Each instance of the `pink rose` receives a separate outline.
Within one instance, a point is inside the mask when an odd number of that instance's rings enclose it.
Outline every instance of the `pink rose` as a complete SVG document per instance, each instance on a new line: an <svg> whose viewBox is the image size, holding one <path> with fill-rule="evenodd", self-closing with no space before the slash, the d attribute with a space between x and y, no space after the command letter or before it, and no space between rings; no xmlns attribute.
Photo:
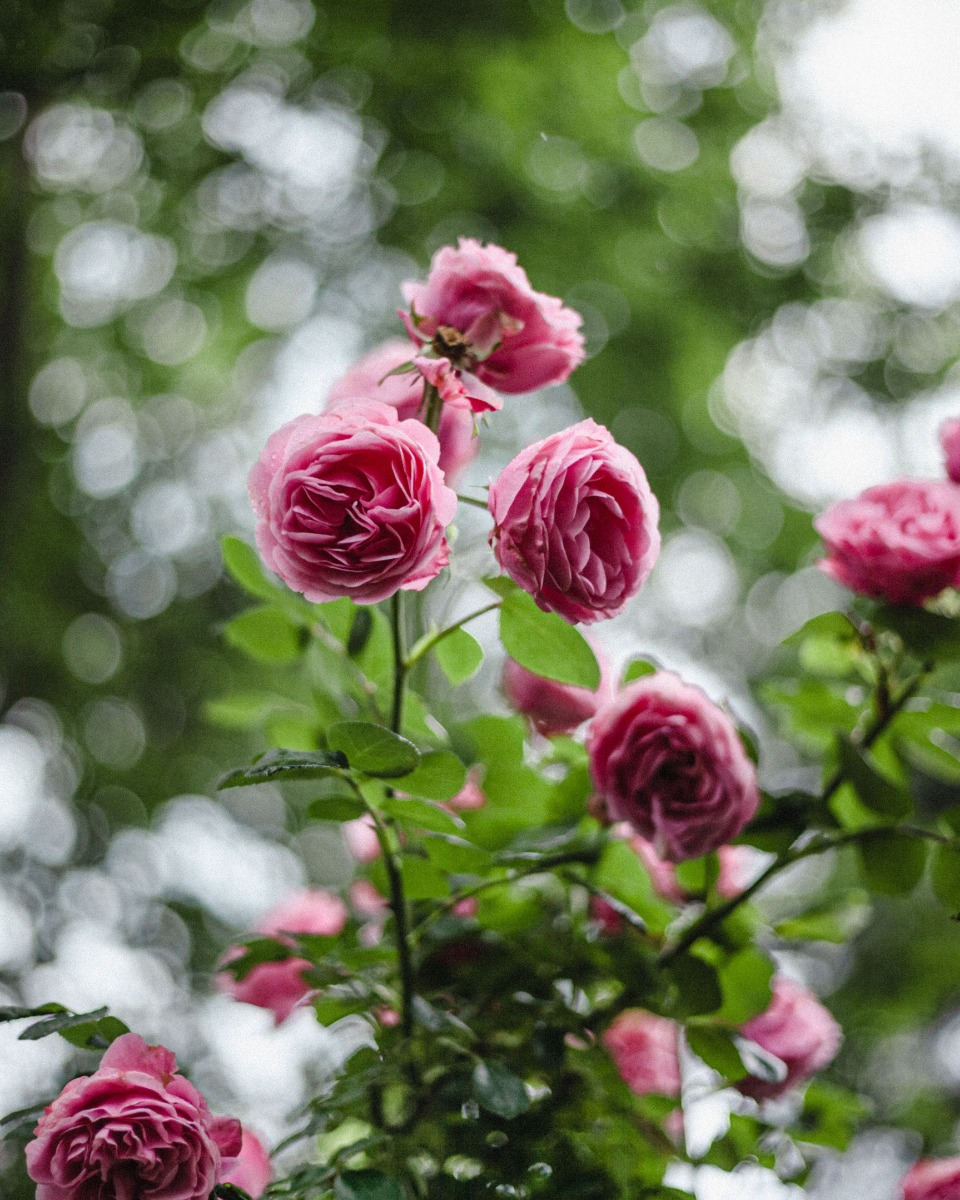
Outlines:
<svg viewBox="0 0 960 1200"><path fill-rule="evenodd" d="M95 1074L72 1079L43 1114L25 1151L29 1175L37 1184L36 1200L205 1200L222 1177L222 1161L240 1152L242 1128L236 1119L213 1117L201 1093L178 1073L174 1055L163 1046L148 1046L138 1034L123 1034L108 1048Z"/></svg>
<svg viewBox="0 0 960 1200"><path fill-rule="evenodd" d="M483 791L481 785L484 769L481 765L475 764L467 770L465 782L461 790L446 802L446 807L454 812L475 810L484 807L487 802L487 796Z"/></svg>
<svg viewBox="0 0 960 1200"><path fill-rule="evenodd" d="M643 585L659 554L658 505L641 466L631 453L616 443L605 428L588 419L526 448L508 464L491 488L488 503L495 522L491 540L500 567L546 611L555 611L571 622L592 622L616 615Z"/></svg>
<svg viewBox="0 0 960 1200"><path fill-rule="evenodd" d="M654 1094L679 1097L681 1088L678 1043L678 1027L673 1021L639 1009L630 1009L618 1015L602 1036L602 1042L610 1054L619 1073L630 1089L637 1095Z"/></svg>
<svg viewBox="0 0 960 1200"><path fill-rule="evenodd" d="M952 418L943 423L940 430L940 441L945 455L947 475L953 483L960 483L960 418Z"/></svg>
<svg viewBox="0 0 960 1200"><path fill-rule="evenodd" d="M502 407L502 400L496 392L483 383L471 372L457 369L447 357L432 357L425 355L416 355L413 360L417 370L430 385L435 388L444 407L451 407L476 413L499 411Z"/></svg>
<svg viewBox="0 0 960 1200"><path fill-rule="evenodd" d="M774 978L771 1004L766 1010L746 1023L741 1030L743 1036L783 1062L787 1069L786 1078L777 1084L749 1076L734 1085L744 1094L758 1100L777 1097L807 1079L830 1063L838 1051L842 1037L841 1029L832 1015L810 990L782 976Z"/></svg>
<svg viewBox="0 0 960 1200"><path fill-rule="evenodd" d="M418 418L423 400L423 376L418 371L390 376L389 371L410 361L412 356L409 342L399 339L392 339L377 347L361 359L331 388L327 402L327 408L349 406L359 399L373 399L395 407L401 420ZM444 404L437 433L440 445L439 466L450 484L475 457L480 440L474 436L474 422L470 409Z"/></svg>
<svg viewBox="0 0 960 1200"><path fill-rule="evenodd" d="M827 574L854 591L898 604L918 605L960 581L960 489L948 482L905 479L867 489L858 498L833 504L813 524L825 543L829 554L817 564Z"/></svg>
<svg viewBox="0 0 960 1200"><path fill-rule="evenodd" d="M316 991L303 978L303 972L312 966L307 959L291 958L283 961L259 963L239 981L231 973L222 971L217 978L218 986L238 1000L272 1010L278 1025ZM347 908L339 898L320 888L298 891L270 911L258 925L255 932L292 946L295 942L284 934L300 934L334 936L344 928L348 917ZM224 964L242 955L242 948L235 947L228 950L223 960Z"/></svg>
<svg viewBox="0 0 960 1200"><path fill-rule="evenodd" d="M429 343L434 352L449 359L457 369L475 374L481 382L506 393L520 393L565 381L584 356L583 339L579 331L582 318L558 299L533 290L515 255L495 245L484 246L474 239L460 238L457 248L444 247L434 255L426 283L407 282L402 290L412 312L400 313L415 344Z"/></svg>
<svg viewBox="0 0 960 1200"><path fill-rule="evenodd" d="M419 420L400 420L395 409L379 402L363 401L349 407L337 406L318 415L297 417L272 435L249 477L250 496L258 518L256 538L263 561L293 589L316 603L347 596L360 604L371 604L394 595L398 589L421 590L447 564L449 552L443 531L456 514L457 494L447 487L438 464L439 442Z"/></svg>
<svg viewBox="0 0 960 1200"><path fill-rule="evenodd" d="M378 858L381 853L381 847L372 818L367 813L355 819L345 822L341 827L348 849L356 862L363 864L371 862Z"/></svg>
<svg viewBox="0 0 960 1200"><path fill-rule="evenodd" d="M529 719L539 733L546 737L569 733L594 716L600 707L612 699L614 689L607 663L594 646L601 669L601 682L596 690L564 684L539 676L528 670L511 658L507 658L503 674L503 689L511 706Z"/></svg>
<svg viewBox="0 0 960 1200"><path fill-rule="evenodd" d="M913 1166L904 1179L902 1185L903 1200L960 1200L960 1156L942 1159L932 1159L920 1160Z"/></svg>
<svg viewBox="0 0 960 1200"><path fill-rule="evenodd" d="M595 717L588 734L587 747L593 784L612 821L628 821L641 836L652 842L657 855L674 863L702 856L734 838L754 815L760 801L753 767L730 717L696 687L687 684L671 672L656 672L629 685Z"/></svg>
<svg viewBox="0 0 960 1200"><path fill-rule="evenodd" d="M659 857L653 845L643 837L633 837L630 843L650 875L655 891L665 899L682 904L692 897L678 882L675 865ZM715 887L716 895L727 900L742 891L748 881L750 862L753 852L751 847L724 845L718 848L719 871Z"/></svg>
<svg viewBox="0 0 960 1200"><path fill-rule="evenodd" d="M238 1157L225 1161L222 1182L232 1184L246 1191L254 1200L258 1200L271 1181L273 1174L269 1155L260 1141L245 1125L242 1129L242 1143Z"/></svg>

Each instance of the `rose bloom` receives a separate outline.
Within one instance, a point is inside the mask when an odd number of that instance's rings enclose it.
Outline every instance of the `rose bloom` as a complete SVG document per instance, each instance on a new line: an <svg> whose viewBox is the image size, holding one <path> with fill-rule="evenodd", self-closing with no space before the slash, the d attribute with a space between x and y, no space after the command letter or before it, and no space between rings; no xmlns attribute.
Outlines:
<svg viewBox="0 0 960 1200"><path fill-rule="evenodd" d="M533 290L515 255L495 245L484 245L471 238L460 238L457 248L444 247L434 255L426 283L408 282L402 288L412 312L400 313L415 344L427 344L461 371L475 375L480 382L505 393L520 393L565 381L584 356L583 336L578 331L583 319L558 299Z"/></svg>
<svg viewBox="0 0 960 1200"><path fill-rule="evenodd" d="M303 971L311 968L310 962L302 958L292 958L281 961L259 963L240 980L223 970L217 976L218 987L238 1000L272 1010L278 1025L316 991L303 978ZM300 934L334 936L344 928L348 915L346 907L339 898L320 888L297 891L270 911L258 925L255 932L292 946L294 941L284 934ZM242 947L232 947L224 956L223 965L241 956Z"/></svg>
<svg viewBox="0 0 960 1200"><path fill-rule="evenodd" d="M946 468L949 479L955 483L960 483L960 418L952 418L943 423L940 430L940 439L946 462Z"/></svg>
<svg viewBox="0 0 960 1200"><path fill-rule="evenodd" d="M673 1021L639 1009L631 1009L620 1013L602 1035L602 1042L610 1054L619 1073L630 1089L637 1095L654 1094L679 1097L681 1085L678 1044L678 1027Z"/></svg>
<svg viewBox="0 0 960 1200"><path fill-rule="evenodd" d="M128 1033L115 1040L105 1053L95 1074L72 1079L43 1114L26 1149L28 1173L37 1186L36 1200L206 1200L223 1175L223 1160L241 1152L241 1126L235 1119L213 1117L199 1091L178 1073L174 1055L163 1046L148 1046L139 1035Z"/></svg>
<svg viewBox="0 0 960 1200"><path fill-rule="evenodd" d="M607 662L597 653L598 662L601 669L601 682L596 690L565 684L536 675L508 657L503 672L503 690L511 706L529 719L538 732L547 737L570 733L587 720L591 719L602 705L610 701L615 693Z"/></svg>
<svg viewBox="0 0 960 1200"><path fill-rule="evenodd" d="M388 404L396 409L401 420L418 418L423 400L424 377L418 372L390 376L389 371L410 361L412 356L410 343L401 339L391 339L365 355L330 389L326 407L348 407L362 399L376 400ZM474 436L474 421L469 409L444 403L437 433L440 445L439 464L448 482L452 483L475 456L480 440Z"/></svg>
<svg viewBox="0 0 960 1200"><path fill-rule="evenodd" d="M242 1129L242 1142L238 1157L226 1161L221 1182L232 1184L244 1190L255 1200L262 1196L272 1178L272 1169L269 1155L260 1141L245 1125Z"/></svg>
<svg viewBox="0 0 960 1200"><path fill-rule="evenodd" d="M617 444L605 428L588 419L526 448L508 464L491 488L488 501L495 525L490 537L495 556L506 573L546 611L554 611L570 622L591 622L615 616L641 588L660 553L659 508L639 461L628 451Z"/></svg>
<svg viewBox="0 0 960 1200"><path fill-rule="evenodd" d="M271 436L248 480L251 499L258 518L256 538L263 561L293 589L316 603L347 596L360 604L371 604L394 595L398 589L422 590L448 562L449 550L443 531L455 515L457 500L438 467L439 443L427 427L417 420L400 420L394 407L374 401L363 401L348 407L337 406L317 416L298 416Z"/></svg>
<svg viewBox="0 0 960 1200"><path fill-rule="evenodd" d="M753 766L729 716L696 687L685 683L672 672L656 672L629 685L595 717L588 734L587 747L593 785L611 820L628 822L641 836L651 842L658 857L674 863L704 855L736 837L753 816L760 800Z"/></svg>
<svg viewBox="0 0 960 1200"><path fill-rule="evenodd" d="M960 1156L942 1159L928 1159L918 1161L907 1174L902 1183L902 1192L903 1200L960 1200Z"/></svg>
<svg viewBox="0 0 960 1200"><path fill-rule="evenodd" d="M758 1100L778 1097L828 1065L836 1056L842 1037L841 1029L833 1016L810 990L782 976L774 978L771 1004L766 1010L746 1023L741 1030L742 1035L782 1061L788 1070L783 1082L775 1083L748 1076L733 1085L744 1094Z"/></svg>
<svg viewBox="0 0 960 1200"><path fill-rule="evenodd" d="M960 581L960 489L948 482L905 479L868 489L855 499L838 502L826 510L813 524L825 543L829 554L817 564L825 573L856 592L898 604L918 605Z"/></svg>

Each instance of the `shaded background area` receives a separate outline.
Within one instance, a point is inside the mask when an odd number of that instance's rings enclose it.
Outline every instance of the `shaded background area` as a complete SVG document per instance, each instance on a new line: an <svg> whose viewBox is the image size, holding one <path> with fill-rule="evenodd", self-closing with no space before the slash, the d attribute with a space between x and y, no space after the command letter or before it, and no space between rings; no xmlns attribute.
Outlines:
<svg viewBox="0 0 960 1200"><path fill-rule="evenodd" d="M276 1137L329 1051L306 1013L280 1030L210 994L209 971L224 943L303 879L343 887L352 869L336 828L298 829L279 791L212 799L218 774L263 747L262 718L274 744L298 744L298 679L279 654L254 675L218 633L241 599L220 574L219 535L251 529L245 474L271 428L322 403L328 387L365 348L394 333L400 281L422 274L434 249L466 234L514 249L536 285L584 313L589 358L568 386L507 406L491 423L467 482L481 486L520 445L589 413L639 456L663 507L664 554L636 609L598 632L612 655L649 651L730 698L764 736L768 783L802 782L810 770L757 704L753 684L777 667L776 644L840 594L816 570L810 515L831 500L902 473L941 475L936 425L958 411L960 88L950 48L960 43L960 17L948 0L852 0L848 3L504 0L458 5L422 0L254 0L220 3L7 0L0 22L0 234L2 381L0 416L0 682L0 1000L111 1006L134 1027L177 1048L213 1096ZM917 1129L934 1149L950 1150L960 1106L960 942L913 897L865 915L855 942L816 949L811 967L848 1033L839 1075L874 1098L878 1120ZM67 1047L19 1044L0 1028L0 1112L51 1094L68 1062ZM865 1152L888 1173L920 1143L892 1135ZM464 520L465 578L485 529ZM497 700L494 666L473 690L474 701ZM829 1176L825 1196L863 1195L843 1176Z"/></svg>

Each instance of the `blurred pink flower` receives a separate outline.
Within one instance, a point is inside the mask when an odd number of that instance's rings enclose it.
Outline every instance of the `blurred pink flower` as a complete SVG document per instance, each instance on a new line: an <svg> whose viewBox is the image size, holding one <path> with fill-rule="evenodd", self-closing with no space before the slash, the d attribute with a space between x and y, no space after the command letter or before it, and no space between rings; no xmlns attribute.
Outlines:
<svg viewBox="0 0 960 1200"><path fill-rule="evenodd" d="M602 1042L610 1054L621 1076L632 1091L638 1095L656 1094L679 1098L681 1085L678 1044L678 1026L672 1021L640 1009L629 1009L619 1014L602 1036Z"/></svg>
<svg viewBox="0 0 960 1200"><path fill-rule="evenodd" d="M259 1139L245 1125L242 1129L242 1143L238 1156L225 1161L222 1182L232 1184L244 1190L255 1200L259 1199L271 1181L273 1173L269 1155Z"/></svg>
<svg viewBox="0 0 960 1200"><path fill-rule="evenodd" d="M539 733L547 737L571 732L595 715L599 707L613 698L614 687L608 663L594 644L593 646L601 671L601 681L596 690L565 684L536 675L508 657L505 663L503 675L503 688L507 699L511 706L530 720Z"/></svg>
<svg viewBox="0 0 960 1200"><path fill-rule="evenodd" d="M836 1055L842 1039L842 1032L834 1017L810 990L782 976L774 978L772 1000L769 1007L742 1027L742 1035L782 1061L788 1070L783 1082L774 1083L749 1076L737 1082L735 1087L744 1094L758 1100L777 1097L806 1080L831 1062Z"/></svg>

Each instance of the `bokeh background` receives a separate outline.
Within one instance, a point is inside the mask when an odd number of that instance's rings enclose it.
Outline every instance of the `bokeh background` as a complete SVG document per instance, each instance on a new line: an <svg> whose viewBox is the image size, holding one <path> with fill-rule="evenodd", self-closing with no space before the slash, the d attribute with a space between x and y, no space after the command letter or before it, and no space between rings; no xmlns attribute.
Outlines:
<svg viewBox="0 0 960 1200"><path fill-rule="evenodd" d="M209 973L222 947L304 880L343 888L354 870L336 827L298 828L279 790L214 792L218 775L268 744L298 744L304 697L282 651L253 671L221 631L243 598L221 575L220 535L252 529L244 478L268 433L285 419L321 406L328 388L362 351L396 332L400 281L422 275L434 250L466 234L514 249L534 284L583 312L589 357L568 386L507 404L485 432L466 489L481 487L523 443L591 414L640 457L663 507L664 555L633 611L597 631L611 657L651 652L730 701L761 735L768 784L809 782L811 768L759 704L757 682L776 671L779 640L840 595L818 571L810 516L832 500L901 474L942 475L936 426L960 410L960 10L952 0L247 0L5 0L0 18L0 570L0 1003L60 1001L82 1011L105 1003L137 1030L178 1050L216 1107L238 1113L274 1142L337 1053L306 1012L274 1030L269 1014L215 995ZM806 966L848 1031L837 1074L869 1097L875 1128L846 1158L824 1158L809 1192L835 1200L894 1197L896 1174L921 1143L954 1150L960 1103L960 937L926 920L923 895L866 909L846 945L816 945ZM8 1024L0 1027L0 1114L51 1095L85 1060L58 1039L23 1044ZM730 1181L707 1167L696 1184L702 1197L799 1195L759 1168ZM464 604L483 565L484 523L466 515L448 604ZM31 1196L15 1142L0 1143L0 1196ZM473 684L472 703L499 703L495 662ZM824 885L829 863L787 881L792 889Z"/></svg>

